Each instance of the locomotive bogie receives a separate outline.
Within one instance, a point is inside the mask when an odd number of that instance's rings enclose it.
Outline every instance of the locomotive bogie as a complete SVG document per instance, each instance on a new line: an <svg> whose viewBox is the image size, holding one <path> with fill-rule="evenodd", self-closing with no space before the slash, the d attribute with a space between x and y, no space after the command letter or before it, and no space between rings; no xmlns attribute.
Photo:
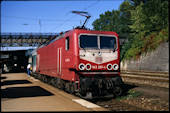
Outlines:
<svg viewBox="0 0 170 113"><path fill-rule="evenodd" d="M108 95L113 97L114 96L120 96L122 91L121 87L120 86L122 85L122 81L120 77L119 76L115 77L111 77L107 78L104 76L99 76L95 77L88 77L80 78L80 93L83 97L84 96L89 99L92 98L103 96L101 97L107 97ZM91 97L90 98L89 93L91 93Z"/></svg>

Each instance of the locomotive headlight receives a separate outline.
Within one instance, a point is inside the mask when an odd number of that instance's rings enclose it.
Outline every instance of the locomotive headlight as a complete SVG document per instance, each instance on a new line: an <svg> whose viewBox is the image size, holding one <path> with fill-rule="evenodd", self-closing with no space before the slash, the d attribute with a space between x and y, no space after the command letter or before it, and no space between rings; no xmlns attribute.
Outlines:
<svg viewBox="0 0 170 113"><path fill-rule="evenodd" d="M107 67L108 70L112 70L112 64L108 64Z"/></svg>
<svg viewBox="0 0 170 113"><path fill-rule="evenodd" d="M79 68L80 70L84 70L86 68L85 64L81 63L80 65L79 63Z"/></svg>
<svg viewBox="0 0 170 113"><path fill-rule="evenodd" d="M113 68L114 70L118 70L119 67L118 64L113 64Z"/></svg>
<svg viewBox="0 0 170 113"><path fill-rule="evenodd" d="M91 64L87 63L86 66L86 70L91 70Z"/></svg>

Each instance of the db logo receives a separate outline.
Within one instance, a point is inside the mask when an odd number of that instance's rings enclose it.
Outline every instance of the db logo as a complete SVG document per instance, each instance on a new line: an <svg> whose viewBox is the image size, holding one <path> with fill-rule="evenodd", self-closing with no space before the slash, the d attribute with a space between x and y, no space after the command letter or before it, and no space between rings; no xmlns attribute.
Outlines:
<svg viewBox="0 0 170 113"><path fill-rule="evenodd" d="M101 57L96 57L95 60L95 62L100 63L104 62L103 61L103 58Z"/></svg>

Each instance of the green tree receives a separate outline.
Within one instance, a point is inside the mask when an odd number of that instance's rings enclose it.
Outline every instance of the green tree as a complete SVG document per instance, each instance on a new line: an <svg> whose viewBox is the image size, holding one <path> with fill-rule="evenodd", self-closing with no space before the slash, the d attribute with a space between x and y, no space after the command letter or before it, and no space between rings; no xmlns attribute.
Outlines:
<svg viewBox="0 0 170 113"><path fill-rule="evenodd" d="M145 3L141 2L142 0L140 2L140 4L136 5L136 7L135 8L131 10L131 20L132 24L128 26L131 30L130 36L132 41L134 42L129 42L131 45L129 49L124 53L124 58L128 59L133 58L137 58L143 53L149 51L147 50L155 49L162 40L167 39L168 39L166 35L170 33L167 31L169 28L169 23L168 18L169 20L168 9L168 1L166 0L146 0ZM163 31L164 32L164 36L160 35ZM157 37L157 35L160 36L162 37ZM164 29L166 30L161 30Z"/></svg>
<svg viewBox="0 0 170 113"><path fill-rule="evenodd" d="M94 30L107 31L114 31L114 30L118 31L119 30L115 28L118 28L117 24L118 25L116 22L120 20L118 20L120 13L120 11L115 11L113 10L112 12L108 11L104 13L106 14L101 14L99 19L97 19L92 23L93 27Z"/></svg>
<svg viewBox="0 0 170 113"><path fill-rule="evenodd" d="M93 27L94 30L109 31L116 31L118 34L129 33L130 29L129 29L128 25L131 24L130 15L131 17L130 9L131 11L132 6L129 1L125 1L120 5L119 10L112 10L112 12L108 11L104 13L106 14L101 14L99 19L97 19L92 23Z"/></svg>
<svg viewBox="0 0 170 113"><path fill-rule="evenodd" d="M149 50L155 49L164 39L169 40L168 33L169 35L169 1L167 0L126 0L120 5L119 10L112 10L112 12L108 11L103 14L100 15L100 18L95 20L92 25L94 30L107 31L114 31L118 33L120 38L125 37L123 38L127 38L130 40L125 45L121 47L121 59L123 59L138 58L140 55Z"/></svg>

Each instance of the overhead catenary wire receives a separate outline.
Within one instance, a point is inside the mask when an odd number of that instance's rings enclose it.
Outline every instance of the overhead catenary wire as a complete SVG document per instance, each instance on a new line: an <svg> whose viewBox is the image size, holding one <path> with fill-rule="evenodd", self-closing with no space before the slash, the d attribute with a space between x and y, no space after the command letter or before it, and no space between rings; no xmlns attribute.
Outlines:
<svg viewBox="0 0 170 113"><path fill-rule="evenodd" d="M88 7L83 9L85 10L84 11L88 9L93 6L101 0L97 0L97 1Z"/></svg>
<svg viewBox="0 0 170 113"><path fill-rule="evenodd" d="M72 3L73 2L70 3L66 6L64 7L53 16L55 17L60 13L64 11L68 8L69 8L69 7Z"/></svg>
<svg viewBox="0 0 170 113"><path fill-rule="evenodd" d="M78 15L74 15L73 17L66 21L62 23L58 26L54 28L51 30L49 31L53 31L57 28L61 26L67 22L72 20L70 19L72 19ZM85 7L83 11L87 10L88 9L93 6L101 0L97 0L97 1L86 8Z"/></svg>
<svg viewBox="0 0 170 113"><path fill-rule="evenodd" d="M20 17L16 16L2 15L1 16L1 20L3 17L7 18L11 18L22 19L27 20L36 21L39 23L36 25L40 25L41 24L39 24L41 20L41 22L44 21L65 21L59 25L51 30L49 31L53 31L57 28L61 26L70 21L83 21L81 20L72 20L73 18L77 16L78 15L75 15L69 19L65 20L61 20L51 19L47 19L33 18ZM86 8L84 8L84 10L82 11L84 11L95 5L99 0L98 0ZM33 25L33 24L26 24L29 25ZM41 23L42 26L44 24ZM68 6L71 4L66 5ZM26 25L24 24L23 24L21 25ZM37 24L34 24L35 25Z"/></svg>
<svg viewBox="0 0 170 113"><path fill-rule="evenodd" d="M44 19L40 19L36 18L38 19L34 18L30 18L20 17L13 16L1 15L1 17L15 18L22 19L31 20L40 21L38 20L45 21L69 21L67 20L56 20ZM73 21L81 21L79 20L70 20Z"/></svg>
<svg viewBox="0 0 170 113"><path fill-rule="evenodd" d="M74 15L73 17L66 21L62 23L58 26L54 28L51 30L49 31L52 31L61 26L67 22L69 21L76 16L78 15Z"/></svg>

